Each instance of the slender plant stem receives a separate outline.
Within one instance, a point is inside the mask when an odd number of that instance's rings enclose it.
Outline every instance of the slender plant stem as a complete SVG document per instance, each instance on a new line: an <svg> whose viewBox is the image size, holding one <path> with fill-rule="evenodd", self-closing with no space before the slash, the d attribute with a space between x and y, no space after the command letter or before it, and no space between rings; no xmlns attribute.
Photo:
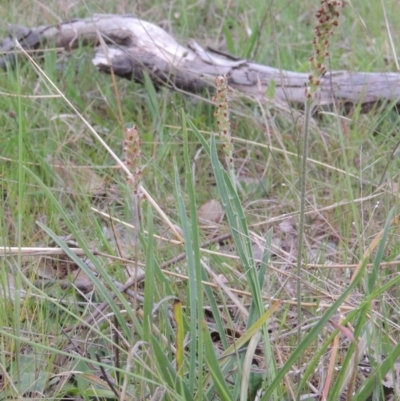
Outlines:
<svg viewBox="0 0 400 401"><path fill-rule="evenodd" d="M305 223L306 199L307 166L308 150L308 142L310 122L313 103L312 99L308 99L305 104L305 108L304 123L302 129L300 141L302 146L300 149L301 155L300 178L300 211L298 231L298 243L297 266L296 272L297 272L296 292L297 300L297 314L298 336L298 344L300 344L302 335L301 326L302 317L301 310L301 271L303 260L304 227ZM301 367L299 359L299 369Z"/></svg>
<svg viewBox="0 0 400 401"><path fill-rule="evenodd" d="M298 233L297 274L297 284L296 288L297 304L298 344L300 346L302 338L301 323L302 323L301 300L301 269L305 252L303 251L306 204L307 164L308 152L308 141L312 111L319 87L326 71L324 63L329 56L329 43L330 37L333 33L333 28L338 26L338 19L340 15L339 9L343 6L343 2L336 0L321 0L320 7L316 13L317 23L314 30L315 34L313 41L314 53L309 60L311 69L307 86L305 91L306 95L304 118L300 140L301 148L300 146L299 155L301 154L300 179L300 211ZM301 366L301 354L298 361L298 370ZM297 398L300 399L301 388L299 388Z"/></svg>

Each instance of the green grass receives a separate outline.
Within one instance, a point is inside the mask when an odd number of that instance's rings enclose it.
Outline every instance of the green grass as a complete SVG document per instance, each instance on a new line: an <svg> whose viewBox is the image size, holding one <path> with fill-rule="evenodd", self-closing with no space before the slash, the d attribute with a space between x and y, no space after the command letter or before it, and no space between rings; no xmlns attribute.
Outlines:
<svg viewBox="0 0 400 401"><path fill-rule="evenodd" d="M212 135L216 130L213 105L196 97L154 88L149 79L142 85L100 74L90 65L94 49L82 48L67 56L48 51L34 58L44 72L39 74L28 60L20 59L17 69L0 72L0 244L2 249L0 283L0 400L25 398L102 400L106 399L225 400L254 400L257 394L261 400L289 400L324 389L335 331L328 318L338 321L337 306L343 304L344 323L350 323L359 342L355 345L341 332L338 362L344 367L340 373L334 371L327 399L338 400L343 380L352 376L354 354L366 351L387 357L385 362L370 360L375 373L361 385L356 379L354 400L383 399L382 387L374 384L391 371L399 355L398 298L400 291L397 262L399 251L398 222L389 225L397 210L399 188L398 113L385 107L365 115L356 109L346 117L335 111L311 118L307 169L304 255L306 263L301 270L301 340L299 344L296 292L297 231L300 207L299 190L300 169L299 146L301 111L277 107L272 98L266 105L238 99L231 103L231 120L237 181L234 186L224 168L224 155L219 138ZM188 39L275 67L297 71L309 71L316 2L246 2L241 1L201 3L192 1L131 3L127 1L79 1L60 7L60 1L45 2L5 2L0 5L0 20L32 27L96 13L133 13L168 30L184 45ZM396 71L386 24L394 38L399 37L400 18L395 0L368 3L357 0L343 8L340 26L332 39L330 68L357 71ZM138 125L142 143L143 186L160 209L141 198L138 216L133 209L132 189L123 170L85 124L84 118L119 158L123 159L123 126ZM222 224L209 228L197 218L196 209L211 199L217 199L226 211ZM231 239L202 246L214 236L231 232ZM141 278L125 294L120 287L132 277ZM300 378L294 374L299 360L306 365ZM64 252L48 254L44 248L57 246ZM65 97L55 95L46 75ZM186 242L179 245L171 224ZM182 302L182 313L172 307L176 299ZM358 264L361 273L349 283ZM36 251L25 255L27 246ZM79 255L68 248L81 248ZM65 98L77 109L70 109ZM372 243L371 252L362 260Z"/></svg>

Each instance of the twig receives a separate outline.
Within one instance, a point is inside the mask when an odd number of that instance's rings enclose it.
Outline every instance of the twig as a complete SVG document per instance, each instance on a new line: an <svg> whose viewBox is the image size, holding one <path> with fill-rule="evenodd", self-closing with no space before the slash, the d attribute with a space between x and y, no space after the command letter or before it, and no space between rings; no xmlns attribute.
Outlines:
<svg viewBox="0 0 400 401"><path fill-rule="evenodd" d="M111 390L115 395L117 398L118 400L120 397L119 392L116 390L113 384L109 378L108 375L103 366L100 365L102 363L99 355L96 351L95 356L97 361L99 362L99 367L102 374L105 380L109 386Z"/></svg>

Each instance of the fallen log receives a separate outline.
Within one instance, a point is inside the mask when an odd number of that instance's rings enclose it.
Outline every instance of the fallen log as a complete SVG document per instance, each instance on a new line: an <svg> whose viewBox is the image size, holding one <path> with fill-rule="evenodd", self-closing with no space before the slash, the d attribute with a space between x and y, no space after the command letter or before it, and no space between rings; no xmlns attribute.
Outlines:
<svg viewBox="0 0 400 401"><path fill-rule="evenodd" d="M0 66L4 68L15 61L16 51L15 38L25 50L39 49L48 46L54 46L70 50L83 44L98 47L93 63L100 71L107 72L113 71L116 76L142 81L145 70L157 87L163 85L191 92L214 88L213 80L218 75L229 74L229 86L243 94L260 99L265 98L267 92L277 100L300 106L304 104L308 74L286 71L221 54L204 49L192 39L185 48L177 42L172 36L156 25L139 19L131 15L114 15L100 14L87 18L68 21L52 26L41 26L33 28L9 27L9 37L0 42ZM337 103L347 108L359 104L365 112L378 103L390 103L394 106L400 106L400 73L372 73L340 71L332 71L326 73L321 80L321 88L318 101L320 106L331 106Z"/></svg>

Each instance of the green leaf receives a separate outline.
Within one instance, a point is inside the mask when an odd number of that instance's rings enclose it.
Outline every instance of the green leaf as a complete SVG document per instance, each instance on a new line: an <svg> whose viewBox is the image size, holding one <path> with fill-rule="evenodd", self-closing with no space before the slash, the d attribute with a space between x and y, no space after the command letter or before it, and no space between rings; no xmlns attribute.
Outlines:
<svg viewBox="0 0 400 401"><path fill-rule="evenodd" d="M176 159L174 159L175 181L175 186L178 209L183 235L185 241L184 245L186 256L186 261L188 272L189 311L190 321L190 335L191 341L189 347L190 351L189 362L189 373L188 384L191 391L194 395L196 382L202 384L202 369L197 368L203 364L202 360L203 356L203 344L202 333L198 326L204 315L203 306L203 300L202 269L200 261L200 245L199 241L197 213L195 194L192 179L191 164L189 154L188 135L186 127L186 118L182 110L182 127L184 142L184 155L186 186L189 199L190 219L188 218L182 194L179 173ZM202 387L198 384L197 389L199 399L202 399Z"/></svg>
<svg viewBox="0 0 400 401"><path fill-rule="evenodd" d="M394 213L394 209L391 209L388 216L383 232L374 260L372 270L368 277L367 287L368 295L372 293L374 288L376 284L378 274L383 257L386 246L386 242L388 237Z"/></svg>
<svg viewBox="0 0 400 401"><path fill-rule="evenodd" d="M219 397L223 401L233 401L233 397L229 390L218 362L207 324L205 321L202 321L202 330L204 335L204 339L206 362L213 380L216 391Z"/></svg>
<svg viewBox="0 0 400 401"><path fill-rule="evenodd" d="M152 208L149 203L147 213L147 229L148 233L147 238L146 260L145 279L144 281L145 285L144 295L143 312L143 335L144 333L143 341L149 342L151 337L153 317L154 292L155 280L154 269L153 228L153 221Z"/></svg>
<svg viewBox="0 0 400 401"><path fill-rule="evenodd" d="M152 335L152 347L154 355L158 368L158 370L164 380L165 385L169 386L169 389L173 391L174 396L180 394L183 400L192 400L192 394L186 385L181 378L177 373L174 367L166 356L164 351L160 345L159 339Z"/></svg>
<svg viewBox="0 0 400 401"><path fill-rule="evenodd" d="M252 32L250 37L246 44L246 47L244 57L249 60L249 59L253 59L254 55L253 56L253 51L257 42L257 40L259 37L259 31L260 27L258 26L257 25L256 29L252 30Z"/></svg>
<svg viewBox="0 0 400 401"><path fill-rule="evenodd" d="M173 311L174 319L176 323L176 362L178 375L183 376L184 351L184 328L182 310L182 304L180 300L175 300L173 307Z"/></svg>
<svg viewBox="0 0 400 401"><path fill-rule="evenodd" d="M226 41L226 46L229 53L233 55L235 54L235 48L233 39L231 34L231 30L229 28L229 24L224 24L223 29Z"/></svg>

